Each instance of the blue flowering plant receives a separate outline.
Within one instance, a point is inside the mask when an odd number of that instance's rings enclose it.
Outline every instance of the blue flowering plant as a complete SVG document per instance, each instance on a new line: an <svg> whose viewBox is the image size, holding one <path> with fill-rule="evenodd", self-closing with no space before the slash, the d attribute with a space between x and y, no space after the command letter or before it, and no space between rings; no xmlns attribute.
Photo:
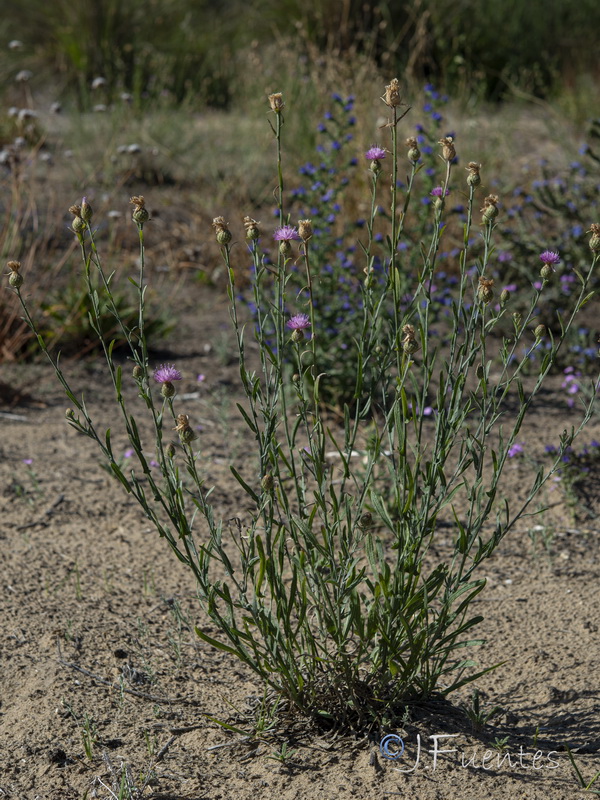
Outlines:
<svg viewBox="0 0 600 800"><path fill-rule="evenodd" d="M538 320L557 259L553 246L544 247L539 288L529 286L530 301L523 311L512 310L510 290L498 291L491 270L501 203L496 195L481 196L480 164L472 161L455 175L456 139L448 135L438 139L436 193L422 183L419 144L401 134L406 110L397 79L383 90L386 140L367 148L369 213L357 240L356 261L361 275L352 350L329 338L319 294L327 262L310 217L290 220L284 178L284 114L290 113L280 92L268 96L276 162L278 217L274 232L246 215L243 228L252 266L253 331L246 324L236 280L242 255L223 216L212 221L228 278L228 295L239 360L239 413L248 434L249 450L243 462L231 465L240 510L235 524L219 519L207 478L189 399L177 396L178 366L167 364L151 371L144 331L144 226L149 217L142 197L132 198L140 240L139 315L136 327L122 327L130 349L132 376L124 375L98 325L100 300L117 315L112 299L115 274L106 274L96 247L90 207L75 207L73 229L79 240L97 333L102 345L121 420L133 453L125 469L112 448L111 432L102 433L55 360L55 370L72 404L66 421L98 445L117 480L137 501L178 559L192 570L205 616L196 631L204 642L243 662L264 686L272 706L337 728L380 729L395 721L408 701L449 695L495 665L477 666L470 652L479 641L473 631L483 618L473 603L485 586L481 566L531 508L594 413L595 391L556 435L555 452L516 496L506 497L505 465L519 453L534 405L583 307L596 300L590 288L600 257L600 224L591 225L588 263L576 271L578 287L570 312L556 314L556 335ZM466 197L457 279L446 295L444 329L435 331L438 260L446 230L447 194L460 187ZM432 198L430 236L419 243L418 256L406 253L408 209L426 191ZM345 361L353 376L352 397L332 416L326 404L331 363ZM9 262L9 283L23 304L26 320L37 330L21 292L23 276L18 262ZM387 222L382 243L375 240L380 195ZM533 376L524 376L525 363L547 342ZM136 418L145 413L151 422L152 436L144 437ZM138 400L129 402L122 381L134 381ZM89 281L92 270L99 276L99 290ZM405 187L399 188L399 172L407 173ZM249 336L257 344L256 355L248 349ZM332 294L344 289L328 283ZM417 262L415 274L405 267Z"/></svg>

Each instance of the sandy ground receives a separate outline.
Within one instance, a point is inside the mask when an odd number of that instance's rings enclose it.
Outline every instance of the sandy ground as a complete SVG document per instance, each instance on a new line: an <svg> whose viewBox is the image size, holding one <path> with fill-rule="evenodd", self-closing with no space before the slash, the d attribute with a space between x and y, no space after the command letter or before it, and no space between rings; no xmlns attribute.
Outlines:
<svg viewBox="0 0 600 800"><path fill-rule="evenodd" d="M551 507L544 515L523 521L482 569L489 582L476 604L485 619L478 632L488 641L476 654L481 666L505 663L476 682L484 710L501 709L481 729L475 729L463 709L471 703L472 687L450 697L449 702L407 707L404 726L395 733L405 741L405 754L397 761L382 758L378 738L334 737L293 719L279 719L274 730L257 741L222 729L211 718L217 717L245 729L243 715L261 698L261 688L246 669L199 641L192 629L202 621L191 575L176 561L135 504L99 465L99 452L64 422L65 399L47 366L38 364L3 367L2 380L30 396L2 405L0 448L0 626L0 796L17 800L68 800L116 797L124 775L139 791L130 795L155 800L337 798L359 800L396 795L428 800L562 800L582 796L566 751L567 745L587 782L600 770L600 521L568 507L559 485L547 500ZM235 516L239 497L227 465L244 459L242 427L235 413L236 367L226 357L227 312L223 300L210 293L197 301L200 335L181 335L170 356L185 373L180 392L189 394L188 411L202 422L201 445L220 513ZM111 398L98 359L73 363L67 367L101 424L111 424ZM536 415L527 439L543 442L548 429L562 431L568 412L561 400L549 397ZM509 487L517 494L532 471L525 459L508 464ZM292 752L284 765L272 757L285 741ZM597 421L585 438L600 438ZM600 514L599 494L587 499Z"/></svg>

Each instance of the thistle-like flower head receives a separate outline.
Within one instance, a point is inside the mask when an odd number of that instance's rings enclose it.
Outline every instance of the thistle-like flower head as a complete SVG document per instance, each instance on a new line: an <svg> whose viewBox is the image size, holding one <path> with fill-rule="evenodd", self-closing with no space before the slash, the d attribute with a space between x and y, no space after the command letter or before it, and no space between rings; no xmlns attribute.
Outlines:
<svg viewBox="0 0 600 800"><path fill-rule="evenodd" d="M183 379L180 371L176 369L174 365L163 364L154 371L154 380L158 383L164 384L165 383L170 383L173 381L177 381Z"/></svg>

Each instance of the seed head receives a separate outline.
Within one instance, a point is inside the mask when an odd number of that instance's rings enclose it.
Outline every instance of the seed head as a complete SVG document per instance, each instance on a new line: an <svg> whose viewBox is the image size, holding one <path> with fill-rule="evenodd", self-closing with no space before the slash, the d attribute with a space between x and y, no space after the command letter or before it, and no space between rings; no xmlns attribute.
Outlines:
<svg viewBox="0 0 600 800"><path fill-rule="evenodd" d="M481 179L479 174L482 164L475 162L470 162L466 168L468 172L467 180L467 184L471 187L475 187L481 184Z"/></svg>
<svg viewBox="0 0 600 800"><path fill-rule="evenodd" d="M312 237L314 232L313 229L312 222L309 218L304 220L299 220L298 225L298 232L301 239L306 242Z"/></svg>
<svg viewBox="0 0 600 800"><path fill-rule="evenodd" d="M176 426L173 430L177 431L182 444L188 444L198 437L189 425L189 416L185 414L181 414L176 417Z"/></svg>
<svg viewBox="0 0 600 800"><path fill-rule="evenodd" d="M400 106L402 102L400 93L399 80L395 78L391 80L390 84L385 86L385 95L381 98L388 107L393 108Z"/></svg>
<svg viewBox="0 0 600 800"><path fill-rule="evenodd" d="M498 215L499 211L497 205L499 201L499 197L495 195L489 195L484 200L484 206L481 210L483 214L482 224L491 224Z"/></svg>
<svg viewBox="0 0 600 800"><path fill-rule="evenodd" d="M23 283L23 277L20 272L21 263L17 261L8 261L7 265L10 271L9 276L9 284L12 288L19 289Z"/></svg>
<svg viewBox="0 0 600 800"><path fill-rule="evenodd" d="M485 304L490 303L494 296L493 292L494 280L492 279L488 279L484 277L480 277L477 292L478 299Z"/></svg>
<svg viewBox="0 0 600 800"><path fill-rule="evenodd" d="M420 159L421 155L416 137L410 137L406 139L406 144L408 148L408 159L414 164Z"/></svg>
<svg viewBox="0 0 600 800"><path fill-rule="evenodd" d="M142 196L134 196L130 198L130 203L135 206L132 216L132 218L136 224L143 226L143 224L149 220L149 213L145 207L145 198Z"/></svg>
<svg viewBox="0 0 600 800"><path fill-rule="evenodd" d="M593 253L596 254L600 252L600 223L592 223L589 231L592 235L589 242L589 246Z"/></svg>
<svg viewBox="0 0 600 800"><path fill-rule="evenodd" d="M247 216L243 218L243 222L246 232L246 237L248 240L255 241L260 237L259 223L251 217Z"/></svg>
<svg viewBox="0 0 600 800"><path fill-rule="evenodd" d="M224 246L230 243L232 236L227 224L222 216L220 216L213 219L213 223L212 224L215 229L217 242Z"/></svg>
<svg viewBox="0 0 600 800"><path fill-rule="evenodd" d="M282 93L273 93L268 96L269 103L272 111L276 113L280 113L284 109L285 105Z"/></svg>
<svg viewBox="0 0 600 800"><path fill-rule="evenodd" d="M447 136L439 140L438 144L442 145L442 156L443 160L449 162L453 160L456 156L456 154L453 137Z"/></svg>
<svg viewBox="0 0 600 800"><path fill-rule="evenodd" d="M401 343L403 351L409 355L413 354L420 348L416 336L415 329L413 325L408 324L403 326L402 331L404 337Z"/></svg>

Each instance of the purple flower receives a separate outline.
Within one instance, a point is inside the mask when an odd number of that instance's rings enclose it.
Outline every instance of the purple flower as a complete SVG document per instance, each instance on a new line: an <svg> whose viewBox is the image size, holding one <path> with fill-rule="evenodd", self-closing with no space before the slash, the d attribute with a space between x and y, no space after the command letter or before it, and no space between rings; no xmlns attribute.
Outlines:
<svg viewBox="0 0 600 800"><path fill-rule="evenodd" d="M375 160L380 160L386 157L386 152L384 149L377 146L372 146L365 154L365 158L372 161Z"/></svg>
<svg viewBox="0 0 600 800"><path fill-rule="evenodd" d="M298 314L290 318L291 319L286 323L287 327L293 330L298 330L303 331L310 327L310 320L307 314Z"/></svg>
<svg viewBox="0 0 600 800"><path fill-rule="evenodd" d="M560 263L560 257L558 253L559 252L555 252L546 250L540 254L540 259L544 264L553 265Z"/></svg>
<svg viewBox="0 0 600 800"><path fill-rule="evenodd" d="M33 463L33 459L29 458L25 458L27 459L23 459L23 463L27 465L31 465Z"/></svg>
<svg viewBox="0 0 600 800"><path fill-rule="evenodd" d="M300 237L295 227L289 225L285 225L285 226L277 228L274 233L274 240L279 241L283 241L300 240Z"/></svg>
<svg viewBox="0 0 600 800"><path fill-rule="evenodd" d="M197 378L197 382L200 383L205 381L205 375L203 374L198 374Z"/></svg>
<svg viewBox="0 0 600 800"><path fill-rule="evenodd" d="M434 197L438 197L447 196L449 193L449 189L446 189L445 193L444 195L444 190L442 186L438 186L433 188L430 194Z"/></svg>
<svg viewBox="0 0 600 800"><path fill-rule="evenodd" d="M181 373L176 369L174 365L164 364L154 371L154 378L156 382L163 384L182 379Z"/></svg>
<svg viewBox="0 0 600 800"><path fill-rule="evenodd" d="M124 455L123 453L124 458L130 458L134 455L134 451L135 452L133 448L128 448L124 451Z"/></svg>
<svg viewBox="0 0 600 800"><path fill-rule="evenodd" d="M524 452L523 444L519 443L514 443L508 450L507 454L509 458L512 458L520 453Z"/></svg>

